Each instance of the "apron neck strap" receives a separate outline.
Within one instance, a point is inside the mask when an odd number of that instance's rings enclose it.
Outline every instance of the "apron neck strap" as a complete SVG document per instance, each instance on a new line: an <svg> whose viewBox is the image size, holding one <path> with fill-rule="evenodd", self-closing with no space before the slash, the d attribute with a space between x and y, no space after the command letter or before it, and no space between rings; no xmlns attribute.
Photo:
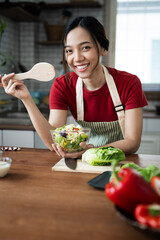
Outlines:
<svg viewBox="0 0 160 240"><path fill-rule="evenodd" d="M83 122L84 118L84 107L83 92L83 82L81 78L79 76L77 81L76 88L76 98L77 114L77 120L82 120Z"/></svg>
<svg viewBox="0 0 160 240"><path fill-rule="evenodd" d="M121 128L123 135L124 138L125 130L125 117L124 108L122 104L118 93L117 88L115 84L114 80L111 74L110 75L106 67L104 66L103 65L103 69L105 76L109 91L111 95L112 100L114 105L115 110L117 114Z"/></svg>

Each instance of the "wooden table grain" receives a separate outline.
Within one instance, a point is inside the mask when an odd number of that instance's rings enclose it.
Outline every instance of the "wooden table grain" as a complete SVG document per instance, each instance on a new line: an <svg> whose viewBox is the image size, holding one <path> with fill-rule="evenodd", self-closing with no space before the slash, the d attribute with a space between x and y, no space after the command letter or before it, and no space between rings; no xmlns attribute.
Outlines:
<svg viewBox="0 0 160 240"><path fill-rule="evenodd" d="M48 240L52 239L57 240L73 239L80 240L99 240L108 239L113 240L117 239L120 240L137 239L135 240L157 239L157 236L147 234L135 228L124 221L120 218L115 209L113 204L105 196L104 191L93 188L86 183L99 174L66 172L52 172L52 166L61 159L53 152L43 149L36 149L22 148L21 151L12 151L4 152L4 156L11 157L13 161L9 173L6 177L0 179L0 240ZM135 162L144 167L150 164L160 167L160 156L152 155L128 155L125 159Z"/></svg>

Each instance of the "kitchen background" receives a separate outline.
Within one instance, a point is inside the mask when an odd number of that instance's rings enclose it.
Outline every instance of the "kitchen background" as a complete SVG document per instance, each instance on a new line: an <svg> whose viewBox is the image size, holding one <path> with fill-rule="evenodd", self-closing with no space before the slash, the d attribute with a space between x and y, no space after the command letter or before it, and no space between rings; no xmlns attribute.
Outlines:
<svg viewBox="0 0 160 240"><path fill-rule="evenodd" d="M28 17L27 22L23 22L23 17L18 16L19 12L17 10L17 15L15 18L19 20L14 22L14 17L9 17L12 15L8 13L8 17L2 16L4 20L8 22L1 41L1 51L6 52L7 54L11 53L15 60L15 67L12 69L10 63L0 67L0 73L9 73L14 71L18 72L22 70L22 66L28 71L35 63L40 62L48 62L54 65L56 70L56 77L63 73L62 60L62 47L60 43L60 38L57 42L55 41L48 41L46 30L46 26L44 21L49 25L61 25L67 24L68 21L77 16L84 15L91 15L96 17L104 24L104 4L104 0L96 1L97 2L89 0L85 5L88 6L93 3L97 3L97 7L93 7L89 8L88 7L66 8L62 5L70 2L63 0L61 1L44 1L49 4L54 3L62 4L58 8L50 7L51 8L44 7L43 2L30 0L26 2L30 3L37 2L38 5L42 6L42 9L38 15L34 18ZM53 81L44 84L34 80L25 80L26 84L30 91L41 90L48 92L53 82ZM4 100L10 97L4 93L3 89L0 89L0 100ZM25 3L22 1L16 1L10 1L10 3L19 2ZM33 13L34 11L34 6L31 5ZM32 20L37 18L42 21ZM87 1L79 1L83 3ZM77 1L71 1L71 3ZM52 33L55 35L58 33ZM2 10L1 8L0 15ZM58 26L57 27L58 32Z"/></svg>
<svg viewBox="0 0 160 240"><path fill-rule="evenodd" d="M60 39L55 39L61 26L67 24L72 18L83 15L95 16L105 27L110 43L110 47L108 55L104 60L104 64L113 67L115 66L116 17L117 4L117 0L58 0L33 1L31 0L25 1L9 0L0 0L0 26L6 22L6 26L2 35L0 30L0 73L21 72L28 71L35 63L42 62L48 62L54 65L56 70L56 76L63 74L62 57L62 47ZM6 146L11 146L16 145L24 147L45 147L31 126L30 120L20 114L13 118L13 115L6 115L6 111L25 111L21 102L11 96L7 95L1 87L0 90L0 145ZM145 93L149 102L149 106L145 109L144 116L144 123L142 139L142 143L139 152L151 154L160 154L160 115L157 114L155 106L160 104L160 90L145 88ZM25 82L40 110L47 116L49 108L48 103L48 97L51 86L54 80L46 83L30 79ZM56 25L56 35L51 25ZM7 7L12 5L12 9ZM160 2L158 1L148 1L151 2ZM50 26L52 29L48 30Z"/></svg>

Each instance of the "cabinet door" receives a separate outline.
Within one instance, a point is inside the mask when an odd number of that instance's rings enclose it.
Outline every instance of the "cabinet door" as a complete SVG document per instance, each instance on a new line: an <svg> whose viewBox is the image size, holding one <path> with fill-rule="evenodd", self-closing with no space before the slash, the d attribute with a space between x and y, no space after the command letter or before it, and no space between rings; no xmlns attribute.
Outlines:
<svg viewBox="0 0 160 240"><path fill-rule="evenodd" d="M144 125L145 129L145 132L159 133L160 136L160 119L145 119L145 127Z"/></svg>
<svg viewBox="0 0 160 240"><path fill-rule="evenodd" d="M45 149L48 147L46 147L37 133L36 131L34 134L34 147L37 148L41 148Z"/></svg>
<svg viewBox="0 0 160 240"><path fill-rule="evenodd" d="M2 146L2 130L0 130L0 146Z"/></svg>
<svg viewBox="0 0 160 240"><path fill-rule="evenodd" d="M33 131L23 130L3 130L3 146L9 146L26 147L33 148L34 146L34 135Z"/></svg>
<svg viewBox="0 0 160 240"><path fill-rule="evenodd" d="M136 152L139 154L160 154L160 137L159 135L147 134L143 133L141 141L141 144L139 150Z"/></svg>

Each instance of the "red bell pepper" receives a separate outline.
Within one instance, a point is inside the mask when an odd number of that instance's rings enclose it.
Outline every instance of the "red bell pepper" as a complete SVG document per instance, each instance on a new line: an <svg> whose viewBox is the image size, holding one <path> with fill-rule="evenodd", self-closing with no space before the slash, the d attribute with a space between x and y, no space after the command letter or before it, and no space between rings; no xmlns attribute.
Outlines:
<svg viewBox="0 0 160 240"><path fill-rule="evenodd" d="M160 177L158 176L154 176L153 178L152 176L151 182L150 182L152 187L154 188L156 192L160 195Z"/></svg>
<svg viewBox="0 0 160 240"><path fill-rule="evenodd" d="M142 224L146 225L153 228L160 229L160 205L145 205L141 204L139 205L135 208L134 215L137 221Z"/></svg>
<svg viewBox="0 0 160 240"><path fill-rule="evenodd" d="M113 169L112 174L113 172L113 177L110 182L106 184L105 191L106 196L113 202L118 206L128 212L133 213L135 208L138 204L145 204L160 203L160 197L147 181L134 169L130 168L125 168L121 169L118 173L118 175L116 174L115 169L116 163L112 163Z"/></svg>

